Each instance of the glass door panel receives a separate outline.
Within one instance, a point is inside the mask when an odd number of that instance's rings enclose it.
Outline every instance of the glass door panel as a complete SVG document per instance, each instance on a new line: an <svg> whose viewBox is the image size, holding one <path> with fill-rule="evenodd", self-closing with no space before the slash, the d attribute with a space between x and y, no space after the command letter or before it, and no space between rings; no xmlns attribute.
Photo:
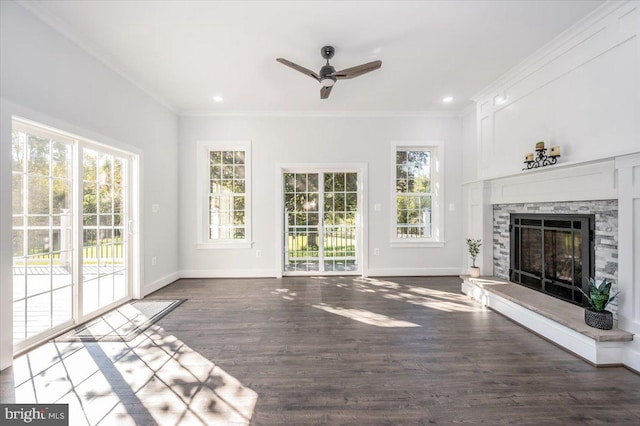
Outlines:
<svg viewBox="0 0 640 426"><path fill-rule="evenodd" d="M323 223L324 233L324 271L354 272L358 270L356 251L357 241L358 186L357 173L324 173L324 219Z"/></svg>
<svg viewBox="0 0 640 426"><path fill-rule="evenodd" d="M73 161L72 144L48 136L24 126L18 126L14 124L12 134L12 197L13 231L13 343L18 349L51 330L73 319L73 274L72 201Z"/></svg>
<svg viewBox="0 0 640 426"><path fill-rule="evenodd" d="M285 231L285 271L311 271L316 272L320 271L320 240L319 205L318 201L319 193L319 175L315 173L284 173Z"/></svg>
<svg viewBox="0 0 640 426"><path fill-rule="evenodd" d="M83 153L83 240L82 273L83 315L87 315L128 296L128 271L126 259L127 236L125 232L125 224L127 220L126 195L128 189L126 184L127 162L126 158L111 154L84 148Z"/></svg>

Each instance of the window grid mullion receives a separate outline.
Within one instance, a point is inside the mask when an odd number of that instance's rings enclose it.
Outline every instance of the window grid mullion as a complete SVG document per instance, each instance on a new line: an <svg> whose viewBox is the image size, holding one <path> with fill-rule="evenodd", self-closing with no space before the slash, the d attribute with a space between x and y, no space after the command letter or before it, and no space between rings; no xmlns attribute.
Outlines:
<svg viewBox="0 0 640 426"><path fill-rule="evenodd" d="M394 221L394 240L431 240L433 233L432 227L433 219L432 215L434 198L433 171L431 166L434 155L433 147L415 145L409 147L395 146L393 151L394 159L394 208L395 212ZM417 192L417 185L422 186L424 191ZM417 223L409 223L413 220L417 220Z"/></svg>

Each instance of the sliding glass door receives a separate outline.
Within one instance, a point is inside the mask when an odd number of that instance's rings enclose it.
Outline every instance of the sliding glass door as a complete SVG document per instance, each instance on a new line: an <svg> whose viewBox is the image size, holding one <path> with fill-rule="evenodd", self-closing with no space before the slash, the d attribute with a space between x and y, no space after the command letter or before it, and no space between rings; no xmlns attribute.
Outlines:
<svg viewBox="0 0 640 426"><path fill-rule="evenodd" d="M358 172L346 172L314 171L312 172L287 172L283 173L284 201L284 258L283 273L289 275L303 274L307 275L322 274L356 274L362 272L359 260L359 191Z"/></svg>
<svg viewBox="0 0 640 426"><path fill-rule="evenodd" d="M14 350L21 350L129 298L129 239L126 231L129 218L130 156L48 129L14 119L12 131L13 279L13 316Z"/></svg>

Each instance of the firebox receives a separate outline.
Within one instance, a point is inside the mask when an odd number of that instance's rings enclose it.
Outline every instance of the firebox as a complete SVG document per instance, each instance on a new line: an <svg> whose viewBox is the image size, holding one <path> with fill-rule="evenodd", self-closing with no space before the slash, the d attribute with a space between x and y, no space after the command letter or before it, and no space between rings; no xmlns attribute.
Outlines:
<svg viewBox="0 0 640 426"><path fill-rule="evenodd" d="M588 278L594 274L594 237L595 215L535 214L510 214L510 268L509 273L511 281L563 300L582 306L583 298L579 290L588 291Z"/></svg>

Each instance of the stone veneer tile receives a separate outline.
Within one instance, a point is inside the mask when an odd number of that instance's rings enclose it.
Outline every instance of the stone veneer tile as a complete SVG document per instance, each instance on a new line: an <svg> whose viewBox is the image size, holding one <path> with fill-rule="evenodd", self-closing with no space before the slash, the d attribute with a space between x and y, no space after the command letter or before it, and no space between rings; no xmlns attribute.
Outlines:
<svg viewBox="0 0 640 426"><path fill-rule="evenodd" d="M494 267L494 276L509 280L510 248L509 242L510 236L509 229L510 213L525 213L540 214L544 213L559 214L595 214L595 278L598 282L605 278L613 282L613 293L617 288L618 252L618 200L597 200L591 201L548 203L525 203L501 204L493 206L493 237L494 249L493 253ZM617 317L617 302L615 299L608 307Z"/></svg>

